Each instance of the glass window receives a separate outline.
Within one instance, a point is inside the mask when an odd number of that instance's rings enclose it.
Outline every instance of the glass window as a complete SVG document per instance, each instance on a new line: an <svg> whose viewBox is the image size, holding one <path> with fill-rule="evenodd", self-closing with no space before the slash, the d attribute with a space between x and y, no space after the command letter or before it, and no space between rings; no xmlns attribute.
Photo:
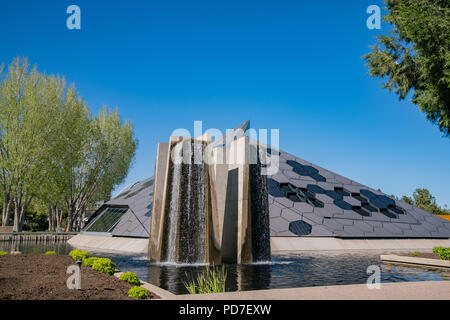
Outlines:
<svg viewBox="0 0 450 320"><path fill-rule="evenodd" d="M121 217L125 214L128 208L118 207L106 207L103 212L98 215L86 228L85 231L90 232L110 232L116 225L119 221Z"/></svg>

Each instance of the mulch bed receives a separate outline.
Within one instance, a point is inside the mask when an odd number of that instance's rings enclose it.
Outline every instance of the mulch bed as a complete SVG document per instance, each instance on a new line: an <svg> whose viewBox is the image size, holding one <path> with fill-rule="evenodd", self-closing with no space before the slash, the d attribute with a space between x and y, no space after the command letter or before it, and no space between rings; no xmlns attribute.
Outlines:
<svg viewBox="0 0 450 320"><path fill-rule="evenodd" d="M0 256L0 300L130 300L137 300L127 296L128 291L133 285L119 279L114 276L101 273L89 267L81 266L81 290L72 290L67 288L66 283L69 276L66 272L68 266L76 264L70 256L62 255L26 254L12 255ZM150 294L151 299L156 297L150 293Z"/></svg>
<svg viewBox="0 0 450 320"><path fill-rule="evenodd" d="M413 253L403 254L399 254L397 255L404 256L412 257L423 258L434 259L441 260L439 254L437 253L433 253L425 252L427 253L421 252L419 252L417 256L414 256Z"/></svg>

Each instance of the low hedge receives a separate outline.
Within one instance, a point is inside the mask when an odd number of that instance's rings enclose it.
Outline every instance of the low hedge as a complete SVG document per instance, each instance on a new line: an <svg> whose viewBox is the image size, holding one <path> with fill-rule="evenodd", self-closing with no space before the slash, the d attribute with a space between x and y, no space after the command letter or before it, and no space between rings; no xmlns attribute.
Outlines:
<svg viewBox="0 0 450 320"><path fill-rule="evenodd" d="M433 253L439 253L440 250L441 252L441 250L446 248L443 247L437 246L433 248Z"/></svg>
<svg viewBox="0 0 450 320"><path fill-rule="evenodd" d="M438 253L441 260L450 260L450 248L440 247L434 247L433 250L434 253Z"/></svg>
<svg viewBox="0 0 450 320"><path fill-rule="evenodd" d="M98 259L98 257L89 257L87 258L83 258L82 261L83 265L87 266L88 267L92 267L93 264L96 259Z"/></svg>
<svg viewBox="0 0 450 320"><path fill-rule="evenodd" d="M73 259L73 260L77 261L78 260L82 260L86 258L89 258L89 252L80 250L81 249L76 249L71 251L70 250L69 254Z"/></svg>
<svg viewBox="0 0 450 320"><path fill-rule="evenodd" d="M126 272L122 274L121 274L119 278L119 279L127 282L134 285L138 286L141 284L138 277L132 272Z"/></svg>
<svg viewBox="0 0 450 320"><path fill-rule="evenodd" d="M137 286L133 286L128 292L128 296L131 297L138 299L147 299L149 296L149 291L144 288Z"/></svg>
<svg viewBox="0 0 450 320"><path fill-rule="evenodd" d="M8 252L4 251L0 251L0 256L7 255L8 255Z"/></svg>
<svg viewBox="0 0 450 320"><path fill-rule="evenodd" d="M111 275L113 275L116 267L115 263L113 262L108 258L98 258L94 259L92 264L92 268L100 272L105 273Z"/></svg>
<svg viewBox="0 0 450 320"><path fill-rule="evenodd" d="M440 259L445 260L450 260L450 248L445 248L441 250L440 251L439 253Z"/></svg>
<svg viewBox="0 0 450 320"><path fill-rule="evenodd" d="M45 252L45 255L56 255L56 252L54 251L49 251Z"/></svg>

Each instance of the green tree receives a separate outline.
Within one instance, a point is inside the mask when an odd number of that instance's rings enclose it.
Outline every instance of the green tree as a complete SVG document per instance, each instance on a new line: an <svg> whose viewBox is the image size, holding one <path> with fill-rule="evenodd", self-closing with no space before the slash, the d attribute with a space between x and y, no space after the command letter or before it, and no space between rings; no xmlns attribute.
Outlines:
<svg viewBox="0 0 450 320"><path fill-rule="evenodd" d="M137 141L134 137L132 124L128 122L123 123L118 110L108 110L105 106L97 117L93 117L87 105L72 87L68 88L64 78L39 73L36 67L30 68L26 59L15 58L6 74L0 73L0 194L2 198L2 224L6 225L13 213L14 231L21 231L26 217L39 223L32 228L42 228L42 219L48 219L49 230L55 230L61 227L64 216L69 230L80 230L85 212L98 201L108 199L114 187L125 179L135 153ZM28 210L32 204L34 209Z"/></svg>
<svg viewBox="0 0 450 320"><path fill-rule="evenodd" d="M111 193L115 186L121 183L125 178L134 157L137 145L137 141L133 135L133 126L129 121L124 124L117 110L108 110L105 106L101 111L98 117L92 119L91 124L86 132L86 136L80 152L79 161L68 167L63 170L70 175L67 181L70 187L65 189L64 193L67 206L67 225L69 230L79 230L87 210L95 205L95 202L108 200Z"/></svg>
<svg viewBox="0 0 450 320"><path fill-rule="evenodd" d="M407 203L434 214L450 214L450 211L442 208L437 205L435 197L432 195L428 189L417 188L414 192L412 198L405 196L402 197L402 200Z"/></svg>
<svg viewBox="0 0 450 320"><path fill-rule="evenodd" d="M438 125L445 136L449 136L450 120L450 2L446 0L385 0L388 13L383 19L392 25L392 29L388 35L377 36L377 44L371 47L373 51L363 56L371 73L371 76L384 78L383 87L398 94L400 100L405 99L410 91L412 91L412 102L417 105L422 112L426 113L426 119Z"/></svg>
<svg viewBox="0 0 450 320"><path fill-rule="evenodd" d="M52 114L52 104L46 101L52 97L46 95L49 84L45 76L37 72L35 67L31 69L26 59L16 58L9 67L7 73L3 78L0 85L0 185L4 199L4 215L2 220L7 222L12 208L14 213L14 231L21 231L27 209L35 195L36 191L46 172L42 166L42 160L49 156L47 147L48 141L52 141L52 127L47 117Z"/></svg>

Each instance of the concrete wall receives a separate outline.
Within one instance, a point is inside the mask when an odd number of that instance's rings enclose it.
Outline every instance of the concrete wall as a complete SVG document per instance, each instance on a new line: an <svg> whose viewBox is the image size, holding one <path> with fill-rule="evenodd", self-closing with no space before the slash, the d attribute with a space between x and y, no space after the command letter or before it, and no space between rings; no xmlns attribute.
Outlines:
<svg viewBox="0 0 450 320"><path fill-rule="evenodd" d="M122 253L143 254L147 254L149 242L147 238L128 238L120 237L98 236L93 236L84 234L80 234L75 236L68 240L68 244L76 248L88 250L108 251Z"/></svg>
<svg viewBox="0 0 450 320"><path fill-rule="evenodd" d="M271 237L271 245L272 253L295 251L310 251L343 250L368 250L372 249L383 250L391 250L414 249L418 250L423 249L429 250L436 246L450 247L450 239L345 239L326 237Z"/></svg>

